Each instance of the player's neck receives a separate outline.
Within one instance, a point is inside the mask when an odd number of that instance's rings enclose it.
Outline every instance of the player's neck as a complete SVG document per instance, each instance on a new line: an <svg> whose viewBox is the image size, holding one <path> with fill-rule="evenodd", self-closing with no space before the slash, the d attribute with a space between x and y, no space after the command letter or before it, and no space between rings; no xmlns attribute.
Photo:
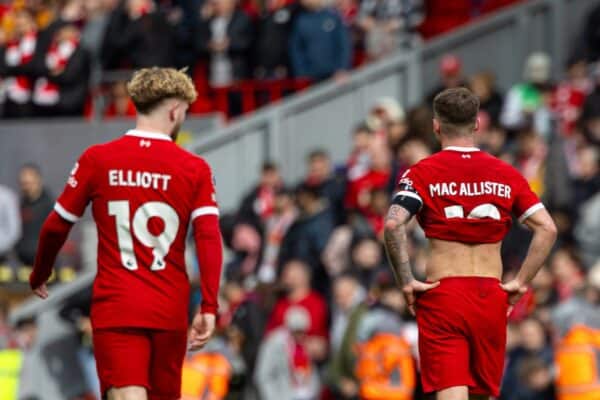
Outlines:
<svg viewBox="0 0 600 400"><path fill-rule="evenodd" d="M476 147L475 143L474 138L470 137L457 137L455 138L442 138L441 144L442 150L448 147L452 147L471 148Z"/></svg>
<svg viewBox="0 0 600 400"><path fill-rule="evenodd" d="M151 118L145 117L138 117L135 129L141 131L155 133L160 133L168 135L170 131L169 127L165 126L159 122Z"/></svg>

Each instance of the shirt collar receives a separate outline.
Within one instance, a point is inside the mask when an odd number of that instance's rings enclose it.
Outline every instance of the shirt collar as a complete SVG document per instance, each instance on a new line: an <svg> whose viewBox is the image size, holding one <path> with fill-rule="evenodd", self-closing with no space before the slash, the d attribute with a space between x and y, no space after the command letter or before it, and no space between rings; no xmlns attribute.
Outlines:
<svg viewBox="0 0 600 400"><path fill-rule="evenodd" d="M448 146L442 149L443 150L447 150L463 152L474 152L479 151L481 150L475 147L470 147L452 146Z"/></svg>
<svg viewBox="0 0 600 400"><path fill-rule="evenodd" d="M164 133L156 132L151 132L134 129L127 131L126 136L131 136L143 138L148 139L164 140L171 141L173 140L170 136Z"/></svg>

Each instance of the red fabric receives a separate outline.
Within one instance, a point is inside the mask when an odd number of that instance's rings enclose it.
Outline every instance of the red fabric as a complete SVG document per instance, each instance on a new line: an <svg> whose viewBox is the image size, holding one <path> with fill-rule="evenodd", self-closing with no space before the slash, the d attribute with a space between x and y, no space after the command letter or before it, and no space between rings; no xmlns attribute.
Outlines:
<svg viewBox="0 0 600 400"><path fill-rule="evenodd" d="M368 198L364 196L365 192L369 192L373 190L386 188L390 178L390 174L389 171L379 171L369 170L366 174L355 180L351 180L348 184L345 199L345 207L349 209L357 209L366 212L367 208L369 204L362 201L362 198Z"/></svg>
<svg viewBox="0 0 600 400"><path fill-rule="evenodd" d="M119 113L117 109L116 104L114 101L109 104L105 110L104 115L104 119L110 119L114 118L123 117L135 118L137 114L134 103L129 98L127 105L127 109L126 107L125 113Z"/></svg>
<svg viewBox="0 0 600 400"><path fill-rule="evenodd" d="M91 147L81 156L57 202L57 210L63 210L73 217L81 216L90 200L98 232L98 272L93 289L91 318L94 328L135 327L177 330L187 328L189 293L189 285L184 257L187 229L193 214L198 217L198 224L207 217L218 213L212 176L209 166L204 160L180 148L165 135L154 138L147 133L132 131L127 135L108 143ZM208 276L213 272L200 271Z"/></svg>
<svg viewBox="0 0 600 400"><path fill-rule="evenodd" d="M285 314L290 307L295 306L299 306L306 309L310 317L310 325L307 331L308 336L316 336L328 338L327 313L327 304L321 295L313 291L299 301L293 302L286 298L281 299L275 304L269 320L267 324L265 334L267 334L277 328L284 325Z"/></svg>
<svg viewBox="0 0 600 400"><path fill-rule="evenodd" d="M46 66L49 71L60 71L66 68L70 58L76 50L79 45L79 38L61 41L53 40L46 55ZM58 103L60 90L58 85L49 81L45 76L37 79L34 90L33 100L36 104L47 105L54 105Z"/></svg>
<svg viewBox="0 0 600 400"><path fill-rule="evenodd" d="M423 205L417 217L428 238L433 238L470 243L489 243L501 241L507 233L512 223L512 214L520 218L540 201L521 174L510 165L482 151L443 150L410 167L400 179L398 196L404 195L408 191L414 191L422 200Z"/></svg>
<svg viewBox="0 0 600 400"><path fill-rule="evenodd" d="M218 294L222 265L222 243L220 230L218 216L214 215L206 215L195 219L193 225L195 242L201 274L200 273L202 299L201 310L204 313L209 313L216 314L218 309Z"/></svg>
<svg viewBox="0 0 600 400"><path fill-rule="evenodd" d="M425 393L435 392L449 387L468 385L470 394L498 396L505 356L508 298L506 292L501 289L499 280L492 278L469 277L443 278L439 286L419 295L416 304L422 386Z"/></svg>
<svg viewBox="0 0 600 400"><path fill-rule="evenodd" d="M9 66L14 67L23 66L32 61L35 51L37 43L37 32L31 32L26 34L21 38L17 40L13 40L7 43L5 53L5 63ZM10 77L5 80L5 84L8 98L17 103L22 104L30 101L32 84L31 80L26 76L18 75L20 76Z"/></svg>
<svg viewBox="0 0 600 400"><path fill-rule="evenodd" d="M573 132L580 115L583 104L587 95L583 89L568 83L562 83L553 93L551 104L552 108L558 116L560 121L560 132L565 135L569 135Z"/></svg>
<svg viewBox="0 0 600 400"><path fill-rule="evenodd" d="M36 254L33 269L29 279L31 288L36 289L47 281L51 274L54 263L59 252L66 240L70 231L72 224L62 218L53 210L46 219L40 232Z"/></svg>
<svg viewBox="0 0 600 400"><path fill-rule="evenodd" d="M176 331L120 328L122 329L95 329L93 333L94 350L102 394L112 387L135 386L142 386L148 389L148 400L172 400L180 397L181 391L181 373L187 345L187 330Z"/></svg>

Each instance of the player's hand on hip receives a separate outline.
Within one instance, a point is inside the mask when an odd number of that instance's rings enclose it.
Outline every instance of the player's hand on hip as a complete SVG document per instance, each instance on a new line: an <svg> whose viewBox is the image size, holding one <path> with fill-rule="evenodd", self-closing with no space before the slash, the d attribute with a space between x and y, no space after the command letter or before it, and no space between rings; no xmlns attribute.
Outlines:
<svg viewBox="0 0 600 400"><path fill-rule="evenodd" d="M34 294L41 298L41 299L45 299L48 298L49 295L47 287L45 283L41 285L33 290Z"/></svg>
<svg viewBox="0 0 600 400"><path fill-rule="evenodd" d="M412 280L412 281L405 285L402 289L409 311L414 317L416 314L415 309L415 305L416 297L417 293L424 292L437 287L440 283L439 281L431 283L427 283L416 280Z"/></svg>
<svg viewBox="0 0 600 400"><path fill-rule="evenodd" d="M215 329L216 317L214 314L204 313L200 313L195 316L192 324L189 341L189 350L197 350L203 347L208 341L214 332Z"/></svg>
<svg viewBox="0 0 600 400"><path fill-rule="evenodd" d="M506 283L501 283L500 285L503 290L507 292L508 296L508 300L509 306L507 312L508 316L511 312L513 307L521 298L528 290L527 286L515 279L514 279Z"/></svg>

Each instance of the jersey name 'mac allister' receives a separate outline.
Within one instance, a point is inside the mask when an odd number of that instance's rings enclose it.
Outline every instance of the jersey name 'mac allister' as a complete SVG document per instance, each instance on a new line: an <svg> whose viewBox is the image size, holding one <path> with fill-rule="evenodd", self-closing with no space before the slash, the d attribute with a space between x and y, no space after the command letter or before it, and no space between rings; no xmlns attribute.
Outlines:
<svg viewBox="0 0 600 400"><path fill-rule="evenodd" d="M511 196L511 190L510 186L499 182L484 181L482 182L444 182L429 184L429 192L431 197L438 196L471 196L492 195L509 199Z"/></svg>

